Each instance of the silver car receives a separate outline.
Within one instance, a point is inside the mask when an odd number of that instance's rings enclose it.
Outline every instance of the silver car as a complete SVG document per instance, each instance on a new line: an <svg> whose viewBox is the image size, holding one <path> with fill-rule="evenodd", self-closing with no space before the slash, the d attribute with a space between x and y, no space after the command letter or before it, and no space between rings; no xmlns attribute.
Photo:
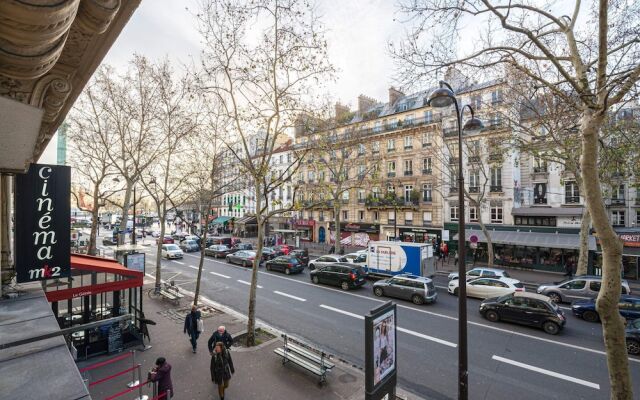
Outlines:
<svg viewBox="0 0 640 400"><path fill-rule="evenodd" d="M591 299L597 297L598 293L600 289L602 280L600 276L581 275L559 282L543 284L539 285L536 292L547 296L556 303L569 302L580 299ZM631 294L630 288L626 280L622 280L622 294Z"/></svg>
<svg viewBox="0 0 640 400"><path fill-rule="evenodd" d="M309 270L313 270L321 267L331 265L337 263L344 263L349 262L349 259L342 255L330 254L332 255L324 255L316 259L309 261L308 268L309 266Z"/></svg>
<svg viewBox="0 0 640 400"><path fill-rule="evenodd" d="M386 296L399 298L409 300L416 304L431 303L436 301L437 295L433 281L429 278L407 274L401 274L388 279L380 280L373 284L373 291L376 296Z"/></svg>

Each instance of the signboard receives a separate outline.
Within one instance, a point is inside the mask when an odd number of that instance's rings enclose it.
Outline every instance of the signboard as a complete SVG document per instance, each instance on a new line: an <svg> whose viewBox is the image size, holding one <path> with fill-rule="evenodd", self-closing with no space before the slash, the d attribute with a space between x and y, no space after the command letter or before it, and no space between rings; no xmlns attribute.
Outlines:
<svg viewBox="0 0 640 400"><path fill-rule="evenodd" d="M369 315L365 316L365 400L377 400L387 398L395 398L395 392L397 369L396 322L396 306L391 302L387 302L383 306L370 311Z"/></svg>
<svg viewBox="0 0 640 400"><path fill-rule="evenodd" d="M443 230L442 233L442 241L446 241L445 242L450 240L449 235L450 237L449 230Z"/></svg>
<svg viewBox="0 0 640 400"><path fill-rule="evenodd" d="M16 230L16 260L17 282L22 283L55 278L68 277L70 273L70 241L71 237L70 224L70 167L64 166L37 164L31 164L27 174L21 175L16 175L15 210Z"/></svg>
<svg viewBox="0 0 640 400"><path fill-rule="evenodd" d="M580 228L582 219L581 216L571 216L569 217L557 217L556 220L556 226L558 227L579 228Z"/></svg>
<svg viewBox="0 0 640 400"><path fill-rule="evenodd" d="M477 244L477 243L479 239L477 235L473 234L469 237L469 242L472 244Z"/></svg>
<svg viewBox="0 0 640 400"><path fill-rule="evenodd" d="M130 253L125 255L125 266L129 269L145 273L145 253Z"/></svg>
<svg viewBox="0 0 640 400"><path fill-rule="evenodd" d="M624 243L625 248L626 247L640 247L640 232L634 232L630 233L618 233L620 238Z"/></svg>
<svg viewBox="0 0 640 400"><path fill-rule="evenodd" d="M379 233L379 224L359 223L340 223L341 230L345 232L360 232ZM331 222L329 228L331 231L335 231L335 223Z"/></svg>

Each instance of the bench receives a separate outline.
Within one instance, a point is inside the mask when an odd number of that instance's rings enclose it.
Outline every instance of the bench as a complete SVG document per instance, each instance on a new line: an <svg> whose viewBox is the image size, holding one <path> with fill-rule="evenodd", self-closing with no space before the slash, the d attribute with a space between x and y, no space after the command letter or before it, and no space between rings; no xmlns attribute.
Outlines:
<svg viewBox="0 0 640 400"><path fill-rule="evenodd" d="M176 303L177 305L181 301L179 300L185 296L179 292L179 289L171 287L167 287L166 289L160 290L159 294L163 297Z"/></svg>
<svg viewBox="0 0 640 400"><path fill-rule="evenodd" d="M287 335L282 335L284 339L283 347L274 349L274 353L275 353L283 358L282 363L285 364L288 362L295 364L320 377L320 384L326 383L326 373L335 367L335 364L329 361L325 353L319 350L309 349L291 342Z"/></svg>

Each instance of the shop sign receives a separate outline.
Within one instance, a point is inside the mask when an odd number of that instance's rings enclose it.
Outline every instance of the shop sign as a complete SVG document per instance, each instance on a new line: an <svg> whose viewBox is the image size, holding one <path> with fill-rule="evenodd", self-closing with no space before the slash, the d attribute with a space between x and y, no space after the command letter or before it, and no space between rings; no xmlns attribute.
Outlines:
<svg viewBox="0 0 640 400"><path fill-rule="evenodd" d="M16 175L15 209L16 231L16 267L18 283L65 277L70 276L70 241L71 237L70 222L70 167L64 166L37 164L32 164L26 174Z"/></svg>
<svg viewBox="0 0 640 400"><path fill-rule="evenodd" d="M625 248L626 247L640 247L640 232L635 232L631 233L619 233L619 236L624 243Z"/></svg>
<svg viewBox="0 0 640 400"><path fill-rule="evenodd" d="M313 227L315 224L315 220L311 219L300 219L295 221L295 225L298 226L306 226Z"/></svg>
<svg viewBox="0 0 640 400"><path fill-rule="evenodd" d="M379 233L379 225L375 224L370 224L364 223L360 224L354 223L341 223L341 230L348 232L360 232ZM329 230L335 230L335 223L331 222Z"/></svg>
<svg viewBox="0 0 640 400"><path fill-rule="evenodd" d="M581 217L579 216L572 216L570 217L557 217L557 227L559 227L580 228L581 224Z"/></svg>

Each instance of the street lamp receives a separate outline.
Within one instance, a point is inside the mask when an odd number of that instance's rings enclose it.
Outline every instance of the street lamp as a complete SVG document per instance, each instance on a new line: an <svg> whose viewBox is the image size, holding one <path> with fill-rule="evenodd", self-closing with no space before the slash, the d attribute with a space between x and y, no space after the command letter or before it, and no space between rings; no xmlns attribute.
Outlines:
<svg viewBox="0 0 640 400"><path fill-rule="evenodd" d="M464 182L462 166L462 131L477 131L483 128L482 122L474 116L474 109L469 105L464 105L461 110L451 85L440 80L440 87L434 90L429 97L428 105L435 108L444 108L454 104L456 112L456 119L458 131L458 190L459 204L458 227L458 266L459 292L458 303L459 307L458 326L459 335L458 352L458 400L468 400L468 368L467 345L467 315L465 251L465 233ZM471 113L471 117L462 128L462 115L466 107Z"/></svg>

